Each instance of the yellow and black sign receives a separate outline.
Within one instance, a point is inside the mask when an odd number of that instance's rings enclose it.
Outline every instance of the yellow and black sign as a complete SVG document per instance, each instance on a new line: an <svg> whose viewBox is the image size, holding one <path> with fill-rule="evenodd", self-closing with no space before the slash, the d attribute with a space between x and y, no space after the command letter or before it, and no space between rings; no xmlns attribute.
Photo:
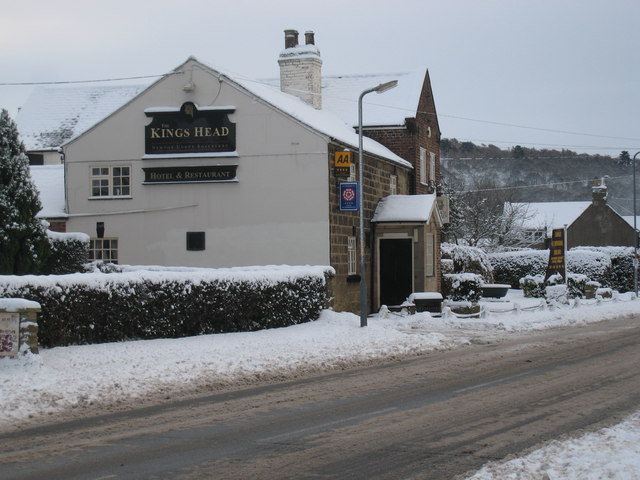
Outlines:
<svg viewBox="0 0 640 480"><path fill-rule="evenodd" d="M545 280L555 274L560 274L566 281L566 260L565 256L566 248L566 230L563 228L559 229L554 229L552 232L549 260Z"/></svg>
<svg viewBox="0 0 640 480"><path fill-rule="evenodd" d="M335 172L336 176L349 176L350 172L351 160L351 151L338 151L334 153L334 160Z"/></svg>

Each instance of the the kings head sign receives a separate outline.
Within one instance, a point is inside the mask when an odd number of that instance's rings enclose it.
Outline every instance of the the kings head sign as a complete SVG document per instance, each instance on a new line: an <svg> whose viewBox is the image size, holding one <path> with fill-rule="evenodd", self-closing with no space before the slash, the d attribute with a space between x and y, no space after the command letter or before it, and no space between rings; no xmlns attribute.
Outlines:
<svg viewBox="0 0 640 480"><path fill-rule="evenodd" d="M198 108L193 102L187 102L182 105L180 109L154 108L145 110L145 114L153 119L145 128L145 154L175 154L232 152L236 151L235 124L229 121L228 114L234 111L234 107L206 107Z"/></svg>

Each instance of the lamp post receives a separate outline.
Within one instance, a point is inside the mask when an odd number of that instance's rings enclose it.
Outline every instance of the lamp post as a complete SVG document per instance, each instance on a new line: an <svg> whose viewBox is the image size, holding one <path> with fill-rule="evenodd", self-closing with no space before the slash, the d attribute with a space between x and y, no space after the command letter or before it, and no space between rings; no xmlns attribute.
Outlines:
<svg viewBox="0 0 640 480"><path fill-rule="evenodd" d="M363 199L364 183L363 138L362 102L364 96L372 92L380 94L397 86L397 79L389 82L383 83L375 87L366 90L361 93L358 100L358 126L359 144L358 163L360 184L358 190L359 216L360 244L360 311L361 327L367 326L368 309L367 304L366 270L365 263L365 244L364 221L364 203Z"/></svg>
<svg viewBox="0 0 640 480"><path fill-rule="evenodd" d="M632 163L633 167L633 216L634 238L634 257L633 261L634 273L634 290L637 297L638 292L638 238L637 225L636 202L636 157L640 152L636 152L633 157Z"/></svg>

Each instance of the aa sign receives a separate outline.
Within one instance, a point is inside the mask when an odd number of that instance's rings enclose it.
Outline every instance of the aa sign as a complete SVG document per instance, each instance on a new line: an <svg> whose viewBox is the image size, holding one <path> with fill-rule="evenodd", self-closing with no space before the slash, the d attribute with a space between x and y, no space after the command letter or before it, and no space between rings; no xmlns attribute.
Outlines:
<svg viewBox="0 0 640 480"><path fill-rule="evenodd" d="M334 163L335 171L336 175L349 176L350 172L351 160L351 151L338 151L334 153Z"/></svg>

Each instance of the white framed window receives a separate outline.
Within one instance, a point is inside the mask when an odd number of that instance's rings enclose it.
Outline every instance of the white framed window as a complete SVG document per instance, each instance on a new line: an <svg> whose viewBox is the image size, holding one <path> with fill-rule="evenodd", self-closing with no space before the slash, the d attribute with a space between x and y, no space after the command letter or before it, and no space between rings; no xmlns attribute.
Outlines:
<svg viewBox="0 0 640 480"><path fill-rule="evenodd" d="M357 272L357 266L356 243L356 237L351 236L347 238L348 261L348 275L355 275Z"/></svg>
<svg viewBox="0 0 640 480"><path fill-rule="evenodd" d="M432 233L427 233L425 236L425 275L429 277L435 276L435 235Z"/></svg>
<svg viewBox="0 0 640 480"><path fill-rule="evenodd" d="M427 150L420 146L419 169L420 167L419 177L419 181L423 184L427 184Z"/></svg>
<svg viewBox="0 0 640 480"><path fill-rule="evenodd" d="M131 170L130 166L121 166L94 167L90 167L91 187L91 198L131 197Z"/></svg>
<svg viewBox="0 0 640 480"><path fill-rule="evenodd" d="M429 152L430 157L429 170L429 180L435 182L436 178L436 168L435 170L436 162L436 154L432 152Z"/></svg>
<svg viewBox="0 0 640 480"><path fill-rule="evenodd" d="M353 182L357 181L356 176L356 165L352 162L349 167L349 176L347 181L349 182Z"/></svg>
<svg viewBox="0 0 640 480"><path fill-rule="evenodd" d="M94 261L99 260L104 262L118 264L118 238L91 238L89 246L89 260Z"/></svg>
<svg viewBox="0 0 640 480"><path fill-rule="evenodd" d="M390 190L390 194L393 195L397 195L397 175L390 175L389 184Z"/></svg>

